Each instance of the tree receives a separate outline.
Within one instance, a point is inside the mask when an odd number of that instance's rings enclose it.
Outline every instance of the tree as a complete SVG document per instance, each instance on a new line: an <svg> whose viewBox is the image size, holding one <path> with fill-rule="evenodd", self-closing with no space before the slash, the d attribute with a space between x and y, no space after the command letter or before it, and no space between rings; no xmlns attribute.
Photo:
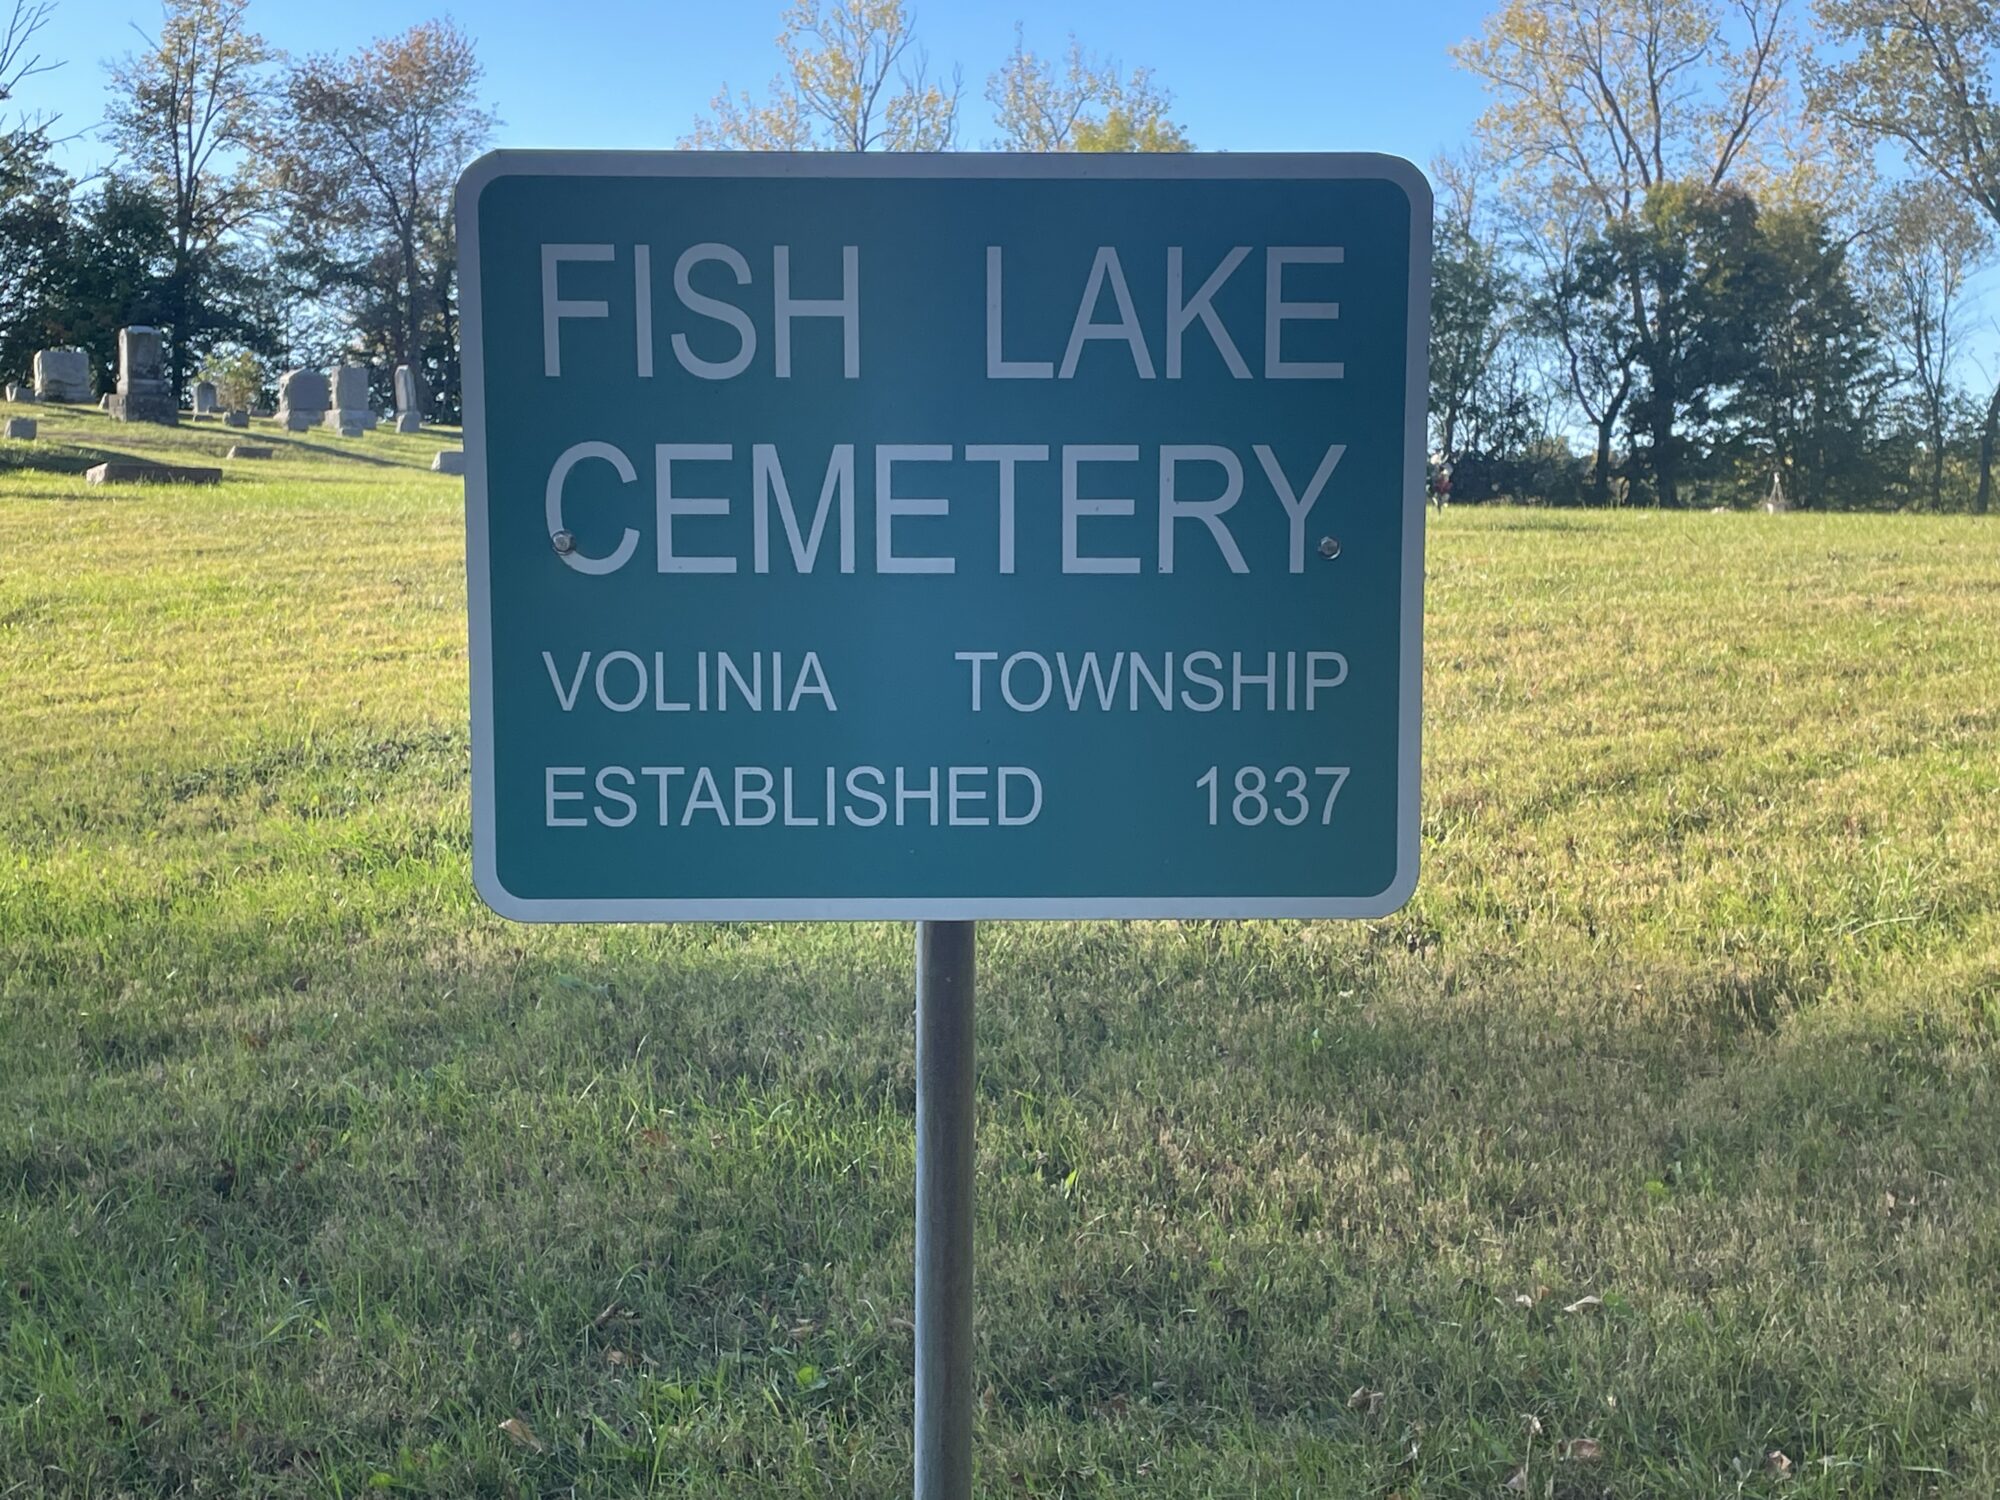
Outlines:
<svg viewBox="0 0 2000 1500"><path fill-rule="evenodd" d="M259 404L266 386L268 373L260 357L252 349L238 349L212 352L202 366L201 378L216 385L219 403L226 410L247 411Z"/></svg>
<svg viewBox="0 0 2000 1500"><path fill-rule="evenodd" d="M949 149L955 143L960 86L955 75L948 86L932 80L902 0L793 0L776 41L786 65L761 104L746 95L731 96L726 87L711 100L711 115L698 121L682 145L695 148L755 150L936 151Z"/></svg>
<svg viewBox="0 0 2000 1500"><path fill-rule="evenodd" d="M1017 22L1015 47L1003 64L989 77L985 91L1002 131L1001 149L1026 152L1174 152L1192 149L1183 128L1171 119L1172 95L1155 83L1150 69L1138 68L1121 78L1117 65L1086 54L1073 33L1060 63L1027 50L1022 27Z"/></svg>
<svg viewBox="0 0 2000 1500"><path fill-rule="evenodd" d="M1601 235L1592 229L1590 216L1572 213L1549 217L1536 231L1518 234L1534 269L1523 311L1527 326L1549 347L1561 386L1594 433L1590 502L1599 506L1610 502L1613 441L1636 383L1637 337L1629 301L1620 282L1606 274Z"/></svg>
<svg viewBox="0 0 2000 1500"><path fill-rule="evenodd" d="M169 365L172 387L179 394L204 345L229 328L214 315L210 283L221 275L224 243L264 207L266 199L254 167L254 148L265 138L269 99L266 68L276 55L245 22L246 0L164 0L161 32L144 50L111 64L112 98L107 110L107 131L126 171L165 203L173 250L173 266L163 315L170 328Z"/></svg>
<svg viewBox="0 0 2000 1500"><path fill-rule="evenodd" d="M0 374L11 380L26 375L34 351L46 345L60 273L72 182L50 160L46 135L33 129L0 140L0 267L6 268L0 275Z"/></svg>
<svg viewBox="0 0 2000 1500"><path fill-rule="evenodd" d="M61 64L45 60L33 47L33 39L54 15L54 0L11 0L4 26L0 26L0 106L16 103L22 86L30 78L53 70ZM17 114L12 125L0 114L0 153L18 135L45 134L54 117L25 113Z"/></svg>
<svg viewBox="0 0 2000 1500"><path fill-rule="evenodd" d="M1555 6L1538 0L1506 0L1474 39L1453 50L1456 61L1481 79L1492 99L1475 127L1489 151L1524 183L1591 200L1607 223L1637 214L1648 192L1672 182L1693 181L1716 187L1733 177L1771 175L1790 166L1769 160L1770 130L1792 110L1791 92L1784 66L1791 38L1784 22L1789 0L1572 0Z"/></svg>
<svg viewBox="0 0 2000 1500"><path fill-rule="evenodd" d="M1507 312L1516 291L1493 243L1476 235L1469 210L1444 205L1439 213L1433 261L1430 361L1430 414L1434 449L1448 465L1459 459L1467 429L1479 426L1479 411L1509 327Z"/></svg>
<svg viewBox="0 0 2000 1500"><path fill-rule="evenodd" d="M1698 396L1679 387L1696 369L1683 359L1673 289L1650 278L1678 264L1658 234L1686 217L1684 192L1779 180L1796 169L1787 148L1803 138L1787 68L1795 44L1787 25L1788 0L1568 0L1507 0L1454 55L1487 89L1490 102L1475 127L1487 159L1507 173L1506 185L1528 242L1541 257L1541 322L1560 337L1571 390L1599 430L1598 493L1605 491L1610 430L1641 380L1631 363L1598 369L1603 360L1644 360L1648 459L1664 503L1674 504L1684 445L1672 427Z"/></svg>
<svg viewBox="0 0 2000 1500"><path fill-rule="evenodd" d="M1896 355L1896 374L1907 386L1924 447L1928 504L1934 510L1942 504L1946 455L1958 389L1956 372L1965 344L1962 324L1968 281L1993 250L1993 236L1960 196L1935 178L1902 183L1887 196L1877 226L1863 247L1865 274L1878 319Z"/></svg>
<svg viewBox="0 0 2000 1500"><path fill-rule="evenodd" d="M422 22L398 37L375 41L346 59L312 56L291 70L284 86L284 127L272 149L295 243L313 251L321 272L319 291L333 294L367 344L380 350L389 365L406 364L433 377L421 384L445 387L447 404L456 405L454 368L431 359L436 325L451 297L455 247L451 224L452 196L457 177L487 141L496 118L476 97L482 72L472 40L450 20Z"/></svg>
<svg viewBox="0 0 2000 1500"><path fill-rule="evenodd" d="M1818 13L1827 32L1851 55L1814 73L1812 95L1815 105L1847 124L1880 139L1898 142L1914 164L2000 226L2000 106L1993 89L1993 66L2000 53L2000 10L1989 0L1818 0ZM1983 514L1990 506L1996 445L2000 443L2000 385L1996 385L1988 404L1981 435L1978 490L1973 508Z"/></svg>
<svg viewBox="0 0 2000 1500"><path fill-rule="evenodd" d="M1848 274L1846 241L1836 237L1821 214L1789 208L1758 213L1753 261L1746 275L1747 318L1756 328L1754 356L1738 374L1729 412L1764 468L1779 475L1793 503L1817 508L1859 497L1872 474L1875 441L1890 373L1882 358L1876 329Z"/></svg>
<svg viewBox="0 0 2000 1500"><path fill-rule="evenodd" d="M1655 503L1672 507L1681 503L1680 484L1699 455L1693 437L1715 417L1719 401L1757 359L1757 208L1741 189L1670 183L1649 190L1640 213L1585 247L1581 259L1584 282L1601 299L1613 288L1646 287L1649 313L1631 324L1640 380L1626 410L1629 431L1644 445L1634 454L1652 480Z"/></svg>
<svg viewBox="0 0 2000 1500"><path fill-rule="evenodd" d="M51 284L51 341L86 349L107 388L115 377L118 329L131 324L157 324L166 320L174 265L174 241L166 208L143 188L113 176L73 211L64 229L60 266Z"/></svg>

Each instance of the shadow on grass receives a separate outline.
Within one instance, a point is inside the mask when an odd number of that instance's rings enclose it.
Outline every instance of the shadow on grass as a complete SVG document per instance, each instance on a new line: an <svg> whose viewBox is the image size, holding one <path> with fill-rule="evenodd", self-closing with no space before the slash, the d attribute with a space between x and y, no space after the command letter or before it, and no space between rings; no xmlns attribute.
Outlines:
<svg viewBox="0 0 2000 1500"><path fill-rule="evenodd" d="M190 432L213 441L214 452L191 450L169 454L132 452L91 443L47 437L30 443L0 442L0 476L18 472L80 476L104 462L158 464L177 466L225 461L228 448L237 444L272 447L295 457L359 464L418 473L430 472L418 462L308 442L279 430L235 429L183 423L173 431Z"/></svg>
<svg viewBox="0 0 2000 1500"><path fill-rule="evenodd" d="M0 474L15 472L49 473L80 477L89 469L106 462L133 463L154 463L159 461L145 455L103 448L72 445L49 446L13 445L0 446Z"/></svg>
<svg viewBox="0 0 2000 1500"><path fill-rule="evenodd" d="M1289 1452L1288 1424L1311 1424L1351 1470L1406 1463L1408 1423L1457 1434L1454 1463L1506 1475L1522 1410L1587 1422L1613 1370L1631 1423L1613 1456L1634 1496L1718 1491L1744 1431L1807 1455L1905 1386L1904 1447L1927 1455L1975 1441L1961 1386L1983 1350L1963 1316L1990 1221L1967 1208L1990 1183L1987 1075L1876 1024L1769 1049L1758 1027L1706 1033L1623 1010L1629 974L1572 976L1597 1024L1508 1003L1511 975L1485 995L1450 996L1431 963L1364 945L1304 950L1199 930L1103 927L995 933L981 994L980 1369L989 1424L1081 1441L1129 1423L1192 1444L1247 1430ZM903 935L856 943L805 928L780 947L764 929L536 950L505 936L439 946L398 924L356 944L288 940L252 911L211 933L230 957L228 994L99 1005L84 987L19 1023L38 1028L37 1131L0 1138L0 1194L14 1216L10 1314L39 1341L94 1334L108 1375L66 1407L58 1383L36 1423L0 1431L0 1464L118 1462L103 1410L157 1407L179 1383L209 1392L212 1421L160 1431L161 1457L242 1493L241 1433L275 1424L256 1392L293 1402L288 1419L381 1463L417 1443L460 1478L497 1412L520 1410L546 1435L585 1410L617 1430L665 1410L684 1446L711 1422L747 1451L775 1451L827 1412L874 1439L908 1421L912 1062ZM318 1309L314 1339L236 1344L237 1323L269 1328L302 1304ZM1331 1371L1379 1380L1395 1419L1369 1426ZM616 1449L576 1445L569 1469L621 1492ZM438 1423L424 1402L446 1360L463 1395ZM1693 985L1690 1008L1734 1011L1731 995ZM642 1351L645 1381L608 1361L608 1349ZM1143 1443L1102 1456L1137 1475ZM1678 1488L1640 1487L1645 1471L1672 1467Z"/></svg>
<svg viewBox="0 0 2000 1500"><path fill-rule="evenodd" d="M238 430L241 441L296 450L301 455L346 462L354 462L380 467L410 470L414 472L429 472L412 463L398 458L372 455L346 447L334 447L307 442L282 430L263 431L254 429ZM344 439L344 443L358 443L366 439Z"/></svg>

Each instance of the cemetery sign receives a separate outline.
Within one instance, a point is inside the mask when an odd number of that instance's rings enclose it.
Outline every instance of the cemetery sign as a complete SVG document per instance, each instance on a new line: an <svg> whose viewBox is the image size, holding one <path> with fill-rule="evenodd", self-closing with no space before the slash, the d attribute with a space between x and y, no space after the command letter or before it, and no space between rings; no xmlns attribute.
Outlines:
<svg viewBox="0 0 2000 1500"><path fill-rule="evenodd" d="M528 920L1385 915L1415 883L1430 196L1408 163L1371 155L962 156L502 153L476 162L459 186L476 886L501 914Z"/></svg>

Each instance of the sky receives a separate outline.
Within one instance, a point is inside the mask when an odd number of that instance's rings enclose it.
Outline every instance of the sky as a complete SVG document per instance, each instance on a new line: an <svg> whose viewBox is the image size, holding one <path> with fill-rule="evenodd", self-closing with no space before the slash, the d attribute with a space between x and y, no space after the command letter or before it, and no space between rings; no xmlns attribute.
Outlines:
<svg viewBox="0 0 2000 1500"><path fill-rule="evenodd" d="M1476 31L1488 0L1239 0L1231 6L1188 0L911 0L910 9L934 70L961 67L967 107L960 145L985 146L994 136L983 84L1011 47L1015 21L1022 22L1031 51L1057 53L1073 30L1085 48L1130 66L1149 66L1176 97L1176 114L1198 148L1236 150L1373 150L1405 156L1423 165L1464 141L1482 102L1478 86L1451 65L1448 47ZM674 146L722 84L761 93L777 69L774 45L784 0L456 0L442 8L474 37L486 69L486 94L503 119L494 144L508 147L657 148ZM36 43L61 69L28 81L21 105L61 113L64 134L89 131L102 118L107 60L141 45L133 26L157 32L159 0L56 0L56 12ZM396 33L436 10L404 0L251 0L250 16L266 40L293 55L350 50L374 37ZM109 151L87 133L68 142L61 163L79 176L108 164Z"/></svg>
<svg viewBox="0 0 2000 1500"><path fill-rule="evenodd" d="M990 146L996 133L983 94L986 79L1010 51L1017 20L1032 51L1059 54L1072 31L1087 50L1131 68L1145 65L1175 97L1175 115L1199 150L1375 150L1405 157L1428 169L1439 154L1463 150L1485 99L1478 82L1451 63L1451 46L1475 34L1494 0L931 0L907 0L933 71L961 70L964 98L960 145ZM721 86L762 94L778 68L775 42L786 0L454 0L436 8L418 0L252 0L249 15L269 43L294 56L350 50L443 11L473 36L486 70L484 95L501 119L493 145L519 148L667 148L678 144ZM61 166L84 179L110 164L110 151L94 133L105 103L105 64L157 31L160 0L55 0L55 12L35 45L58 69L28 80L17 103L29 111L60 114ZM2000 265L1976 280L1969 376L1979 386L2000 370Z"/></svg>

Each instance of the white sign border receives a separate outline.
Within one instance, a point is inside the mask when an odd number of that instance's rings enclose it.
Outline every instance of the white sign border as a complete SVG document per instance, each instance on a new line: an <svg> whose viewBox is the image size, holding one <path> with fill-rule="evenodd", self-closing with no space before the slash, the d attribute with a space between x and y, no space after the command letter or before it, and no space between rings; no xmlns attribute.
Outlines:
<svg viewBox="0 0 2000 1500"><path fill-rule="evenodd" d="M470 668L472 861L475 889L503 917L524 922L621 922L827 920L1381 918L1398 910L1415 890L1419 868L1419 806L1428 352L1432 240L1432 192L1421 171L1403 158L1373 153L1229 153L1111 154L643 152L501 150L479 157L462 174L454 196L458 245ZM502 177L523 176L885 178L1111 180L1220 179L1388 180L1401 188L1411 205L1403 479L1404 519L1395 878L1373 896L726 898L518 898L499 881L495 847L492 660L485 410L478 204L485 186Z"/></svg>

